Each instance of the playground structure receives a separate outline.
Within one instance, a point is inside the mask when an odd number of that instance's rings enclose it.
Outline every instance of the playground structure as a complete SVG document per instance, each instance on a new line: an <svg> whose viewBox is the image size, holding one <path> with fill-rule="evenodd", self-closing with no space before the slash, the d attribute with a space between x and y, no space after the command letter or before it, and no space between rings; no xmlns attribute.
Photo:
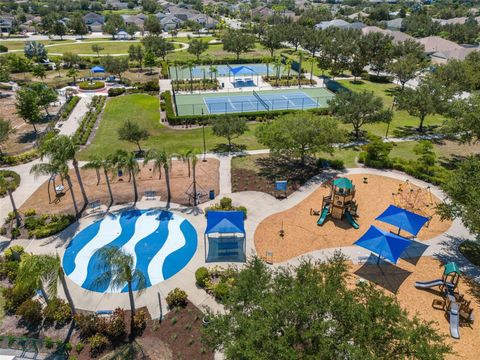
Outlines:
<svg viewBox="0 0 480 360"><path fill-rule="evenodd" d="M456 263L450 262L444 266L444 271L441 279L438 279L426 282L416 282L414 287L425 289L438 286L443 299L435 299L432 304L434 308L443 310L449 315L450 329L450 333L453 338L458 339L460 338L459 329L460 320L466 321L468 323L473 323L474 319L473 314L473 309L471 306L471 301L464 300L464 295L456 291L461 276L461 272Z"/></svg>
<svg viewBox="0 0 480 360"><path fill-rule="evenodd" d="M404 183L399 184L397 192L392 194L395 206L408 210L431 219L435 212L435 203L431 194L430 185L426 188L421 188L413 187L408 179L403 182ZM425 224L428 228L430 221Z"/></svg>
<svg viewBox="0 0 480 360"><path fill-rule="evenodd" d="M344 217L350 225L355 229L360 228L354 218L358 217L357 208L357 204L354 199L355 195L355 187L350 179L344 178L337 178L332 183L330 194L322 198L322 210L316 225L320 226L324 224L328 216L330 216L335 219L342 220ZM318 214L318 212L311 210L312 214Z"/></svg>

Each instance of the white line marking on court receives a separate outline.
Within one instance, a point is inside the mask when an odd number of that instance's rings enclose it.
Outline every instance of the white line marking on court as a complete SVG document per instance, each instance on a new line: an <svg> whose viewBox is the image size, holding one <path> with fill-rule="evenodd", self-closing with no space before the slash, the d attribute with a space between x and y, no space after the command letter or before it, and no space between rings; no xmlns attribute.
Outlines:
<svg viewBox="0 0 480 360"><path fill-rule="evenodd" d="M236 111L237 109L233 103L230 97L228 97L228 102L232 108L232 109Z"/></svg>

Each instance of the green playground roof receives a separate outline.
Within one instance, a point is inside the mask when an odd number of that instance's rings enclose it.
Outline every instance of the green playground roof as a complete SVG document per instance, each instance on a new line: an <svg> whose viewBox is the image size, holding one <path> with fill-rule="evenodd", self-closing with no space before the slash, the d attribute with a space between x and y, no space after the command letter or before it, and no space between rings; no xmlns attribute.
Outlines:
<svg viewBox="0 0 480 360"><path fill-rule="evenodd" d="M346 189L351 189L353 188L353 184L352 181L346 178L339 178L334 180L333 185L339 188Z"/></svg>
<svg viewBox="0 0 480 360"><path fill-rule="evenodd" d="M461 272L458 266L455 262L450 262L445 265L444 274L447 275L454 272L460 275L461 275Z"/></svg>

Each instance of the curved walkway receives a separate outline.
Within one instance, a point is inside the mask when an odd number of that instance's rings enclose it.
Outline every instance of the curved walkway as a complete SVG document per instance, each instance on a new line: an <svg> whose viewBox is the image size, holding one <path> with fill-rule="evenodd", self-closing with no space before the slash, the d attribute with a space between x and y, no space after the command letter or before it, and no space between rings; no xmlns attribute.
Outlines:
<svg viewBox="0 0 480 360"><path fill-rule="evenodd" d="M198 240L197 252L187 266L170 279L149 288L136 300L138 306L147 306L153 317L159 317L166 311L165 298L169 291L176 287L180 287L189 293L189 299L196 305L200 307L207 305L214 310L222 312L222 306L217 303L203 290L196 287L194 273L197 268L204 265L211 266L215 264L205 264L204 254L205 250L202 236L207 226L202 209L218 201L220 196L228 195L238 204L246 206L249 212L245 225L247 236L247 255L255 255L254 234L259 223L271 215L291 208L313 193L324 181L339 174L333 171L327 171L313 178L287 199L279 200L265 193L255 192L246 192L232 193L230 177L231 163L231 155L208 155L208 158L220 159L220 193L218 199L202 204L197 210L172 203L169 210L178 213L192 223L197 232ZM480 272L458 253L457 246L462 240L474 238L459 220L455 220L447 232L437 237L424 242L429 247L421 255L416 247L411 249L406 257L435 256L445 261L453 259L458 262L466 274L480 282ZM3 239L9 245L18 244L24 246L27 251L35 253L58 253L61 257L75 234L95 221L102 218L105 214L97 214L84 217L61 233L49 238L40 240L18 240L10 241ZM71 281L67 280L69 289L78 308L92 311L128 307L129 303L128 294L108 294L91 292L82 288ZM370 252L354 246L321 249L273 266L296 265L306 256L324 260L336 250L341 250L352 262L358 262L367 257ZM29 174L30 168L34 162L11 168L22 176L22 183L14 193L18 207L46 180L46 177L35 179ZM341 175L356 174L372 174L390 177L403 181L407 179L419 186L425 187L430 185L433 194L445 200L445 194L438 188L396 171L387 171L365 168L352 168L344 171ZM166 202L143 200L134 204L137 209L165 208ZM8 197L0 200L1 209L0 217L5 217L10 208ZM112 207L111 212L119 211L133 206L133 203Z"/></svg>

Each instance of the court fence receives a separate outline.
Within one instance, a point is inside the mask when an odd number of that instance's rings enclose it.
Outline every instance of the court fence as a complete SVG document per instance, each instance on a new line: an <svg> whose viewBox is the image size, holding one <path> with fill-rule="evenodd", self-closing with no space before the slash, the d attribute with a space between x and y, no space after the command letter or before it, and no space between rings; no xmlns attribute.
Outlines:
<svg viewBox="0 0 480 360"><path fill-rule="evenodd" d="M218 101L213 98L208 99L208 101L192 103L183 103L176 101L177 116L196 115L224 114L239 113L260 112L282 110L304 110L320 108L327 108L327 101L332 97L291 97L284 99L263 99L255 94L254 97L248 100L234 100L234 98L226 100L222 99Z"/></svg>

